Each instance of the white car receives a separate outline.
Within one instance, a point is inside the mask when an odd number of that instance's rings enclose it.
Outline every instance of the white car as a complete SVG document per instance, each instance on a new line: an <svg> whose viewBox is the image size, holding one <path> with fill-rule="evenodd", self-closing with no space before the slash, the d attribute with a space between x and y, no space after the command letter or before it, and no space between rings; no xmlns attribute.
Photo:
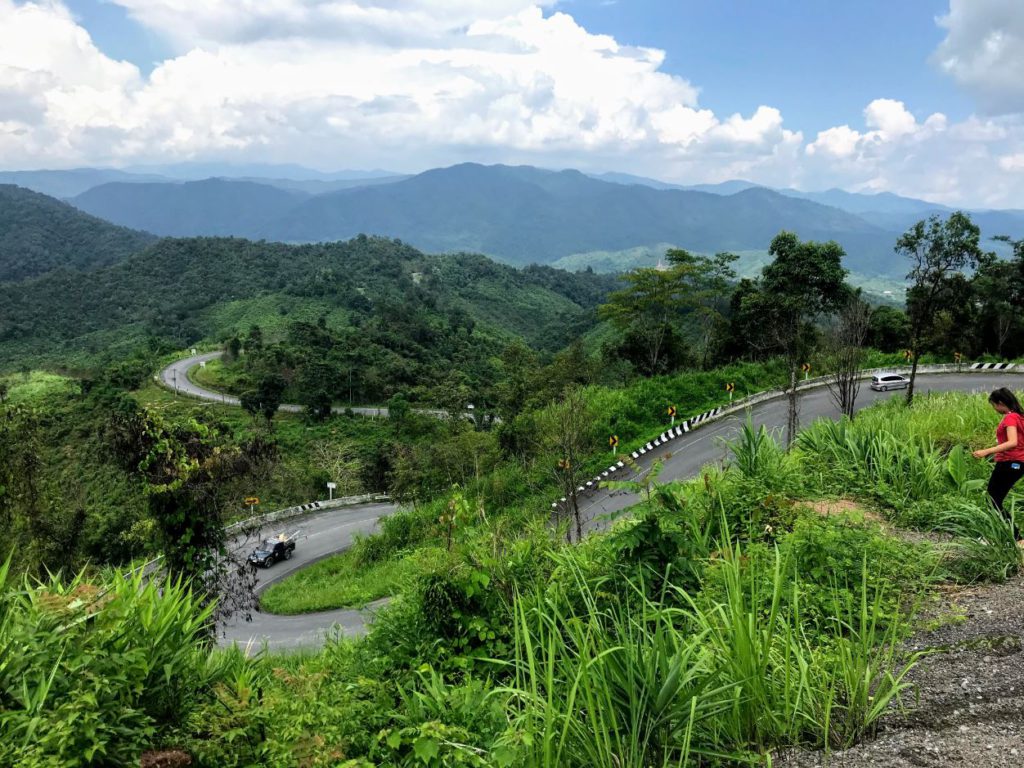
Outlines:
<svg viewBox="0 0 1024 768"><path fill-rule="evenodd" d="M887 391L891 389L901 389L909 387L909 380L907 377L893 373L881 373L873 376L870 385L871 389L877 391Z"/></svg>

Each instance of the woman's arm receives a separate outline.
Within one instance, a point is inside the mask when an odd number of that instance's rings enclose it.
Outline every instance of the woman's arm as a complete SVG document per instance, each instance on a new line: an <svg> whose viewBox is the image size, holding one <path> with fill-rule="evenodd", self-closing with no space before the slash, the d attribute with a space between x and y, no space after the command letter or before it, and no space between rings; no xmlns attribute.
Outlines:
<svg viewBox="0 0 1024 768"><path fill-rule="evenodd" d="M991 448L978 450L973 452L974 458L981 458L996 453L1016 448L1018 444L1018 438L1017 427L1014 425L1007 425L1007 440Z"/></svg>

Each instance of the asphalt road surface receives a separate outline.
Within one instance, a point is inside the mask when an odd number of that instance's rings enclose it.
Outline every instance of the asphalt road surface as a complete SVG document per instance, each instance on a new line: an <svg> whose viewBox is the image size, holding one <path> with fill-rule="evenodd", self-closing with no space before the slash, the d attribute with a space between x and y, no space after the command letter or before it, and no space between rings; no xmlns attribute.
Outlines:
<svg viewBox="0 0 1024 768"><path fill-rule="evenodd" d="M159 375L161 380L166 387L178 393L200 400L239 406L241 401L236 397L207 389L196 384L189 378L189 371L199 365L219 358L223 355L221 351L200 354L176 361L162 370ZM351 407L352 413L364 416L388 416L388 408L360 407ZM303 407L295 404L283 404L279 407L280 411L296 413L302 412ZM347 409L342 407L334 407L331 412L342 413ZM437 416L442 412L429 412Z"/></svg>
<svg viewBox="0 0 1024 768"><path fill-rule="evenodd" d="M261 540L282 532L299 531L293 557L265 569L259 568L256 590L260 593L274 583L317 561L351 547L356 534L368 534L374 531L380 518L392 513L398 508L394 505L377 503L329 510L308 516L275 523L263 529L258 537L235 539L232 547L247 555ZM291 616L256 613L249 622L239 616L219 627L218 635L221 643L227 645L236 642L243 646L250 643L258 650L264 643L273 650L319 645L330 631L337 631L350 636L364 632L367 613L372 613L373 605L364 611L347 609Z"/></svg>
<svg viewBox="0 0 1024 768"><path fill-rule="evenodd" d="M237 397L205 388L193 382L189 377L189 372L203 363L218 359L224 354L221 350L196 355L173 362L162 370L159 375L161 381L169 389L192 398L217 403L240 406L240 402ZM387 407L346 406L333 406L332 413L339 414L351 410L355 415L386 418L390 415ZM449 412L437 409L413 408L414 412L444 419L449 417ZM294 404L281 404L277 410L294 413L300 413L305 409L301 406ZM467 410L464 416L471 421L475 421L473 410Z"/></svg>
<svg viewBox="0 0 1024 768"><path fill-rule="evenodd" d="M647 473L656 461L664 463L658 481L665 482L696 476L705 465L725 462L728 452L725 441L736 438L748 414L755 427L763 425L770 430L781 431L786 422L787 404L785 398L778 398L708 423L640 457L637 461L639 473ZM372 606L365 611L341 610L287 617L256 613L252 622L237 621L223 628L222 641L261 644L277 650L320 644L328 633L335 631L348 635L364 633L368 613L372 613ZM380 517L395 510L393 505L379 505L327 511L286 526L302 527L305 538L300 538L293 559L276 565L261 575L260 589L314 561L350 546L356 533L371 533ZM1018 391L1024 388L1024 373L974 372L958 374L935 374L919 375L914 395L925 395L929 392L976 391L981 396L997 387L1006 386ZM640 498L631 492L600 489L581 496L581 507L588 530L604 527L612 514L636 504ZM800 424L807 426L820 417L835 418L839 413L826 387L803 391L799 396ZM857 400L857 410L885 399L905 396L903 389L884 393L871 391L864 381ZM627 474L615 479L631 479ZM993 413L993 432L997 420Z"/></svg>
<svg viewBox="0 0 1024 768"><path fill-rule="evenodd" d="M700 427L640 457L637 461L641 473L648 472L656 461L664 462L657 482L664 482L695 477L706 464L722 464L729 454L725 441L736 439L747 417L747 411L740 411ZM919 374L915 386L915 399L930 392L973 391L986 394L995 388L1005 386L1018 391L1024 388L1024 373L976 372L959 374ZM600 489L581 497L581 510L588 529L604 527L611 515L635 504L641 499L631 492ZM826 386L801 392L798 400L801 427L809 425L819 418L837 418L839 412ZM755 428L763 425L770 430L775 430L781 441L787 417L787 400L781 397L751 407L749 414ZM905 390L882 392L871 391L866 380L862 385L856 401L857 410L887 399L905 397ZM997 421L993 413L993 436ZM629 475L615 479L631 479Z"/></svg>

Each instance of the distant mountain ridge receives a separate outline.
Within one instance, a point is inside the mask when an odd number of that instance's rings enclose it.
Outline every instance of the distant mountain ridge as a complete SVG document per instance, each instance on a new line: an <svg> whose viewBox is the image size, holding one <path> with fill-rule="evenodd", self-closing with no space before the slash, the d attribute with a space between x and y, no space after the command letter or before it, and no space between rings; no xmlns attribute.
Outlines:
<svg viewBox="0 0 1024 768"><path fill-rule="evenodd" d="M361 233L399 238L430 252L476 251L514 264L549 263L582 254L627 251L668 243L698 251L764 251L777 231L790 228L806 239L836 239L848 252L850 269L862 274L902 278L902 268L890 258L897 236L922 217L950 212L946 206L887 193L863 194L834 189L817 192L769 188L744 180L686 186L620 173L589 175L574 170L544 170L528 166L481 165L468 163L406 176L347 171L330 174L292 166L204 164L142 167L134 170L183 176L211 171L254 175L185 181L180 178L114 175L96 170L106 181L72 197L71 202L86 212L118 224L164 236L237 236L295 243L343 240ZM972 213L986 237L998 234L1024 238L1024 211L981 211ZM84 180L72 172L53 172L61 175L43 179L46 183Z"/></svg>
<svg viewBox="0 0 1024 768"><path fill-rule="evenodd" d="M315 194L356 185L372 184L407 178L407 176L381 170L364 171L346 170L324 173L296 165L208 163L181 163L164 165L137 166L121 169L99 168L81 168L62 170L50 170L0 171L0 184L13 184L60 199L75 197L101 185L113 182L130 183L179 183L219 178L246 181L253 181L285 189L299 189Z"/></svg>
<svg viewBox="0 0 1024 768"><path fill-rule="evenodd" d="M216 236L250 236L261 228L265 221L276 217L309 198L309 194L298 190L283 190L273 186L247 181L208 179L203 181L176 183L128 183L118 182L100 185L72 199L74 206L95 216L117 223L132 222L131 227L161 236L186 237L195 235Z"/></svg>
<svg viewBox="0 0 1024 768"><path fill-rule="evenodd" d="M462 164L395 181L311 195L245 182L218 180L180 184L105 184L74 198L73 203L88 212L123 225L174 236L229 235L287 242L341 241L362 233L399 238L426 252L476 251L514 264L549 263L567 255L598 250L620 250L667 241L700 251L764 249L780 229L792 229L807 239L839 239L850 255L850 268L870 274L886 274L895 234L844 211L756 186L727 196L683 189L659 189L597 180L577 171L550 171L524 166Z"/></svg>

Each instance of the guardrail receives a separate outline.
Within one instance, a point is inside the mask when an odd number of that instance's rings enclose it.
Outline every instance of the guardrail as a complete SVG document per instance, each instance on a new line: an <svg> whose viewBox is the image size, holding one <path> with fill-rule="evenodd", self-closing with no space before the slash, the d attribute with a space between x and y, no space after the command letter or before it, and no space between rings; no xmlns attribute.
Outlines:
<svg viewBox="0 0 1024 768"><path fill-rule="evenodd" d="M757 404L787 396L788 390L769 390L745 397L726 405L717 407L698 415L682 421L680 425L670 428L630 453L630 457L635 460L661 446L701 426ZM918 366L917 375L971 372L1003 373L1016 367L1016 363L1001 363L937 364ZM619 460L577 488L577 493L584 494L597 489L603 481L611 479L614 474L626 468L624 460ZM796 382L797 392L827 386L834 378L834 374ZM862 381L880 373L898 373L897 367L863 369L857 376ZM567 498L563 497L550 505L556 511L559 506L567 502Z"/></svg>
<svg viewBox="0 0 1024 768"><path fill-rule="evenodd" d="M330 500L315 501L248 518L224 527L228 534L254 527L261 527L269 523L280 522L316 512L370 503L381 503L390 501L390 497L386 494L378 493L372 493L355 496L345 497Z"/></svg>

